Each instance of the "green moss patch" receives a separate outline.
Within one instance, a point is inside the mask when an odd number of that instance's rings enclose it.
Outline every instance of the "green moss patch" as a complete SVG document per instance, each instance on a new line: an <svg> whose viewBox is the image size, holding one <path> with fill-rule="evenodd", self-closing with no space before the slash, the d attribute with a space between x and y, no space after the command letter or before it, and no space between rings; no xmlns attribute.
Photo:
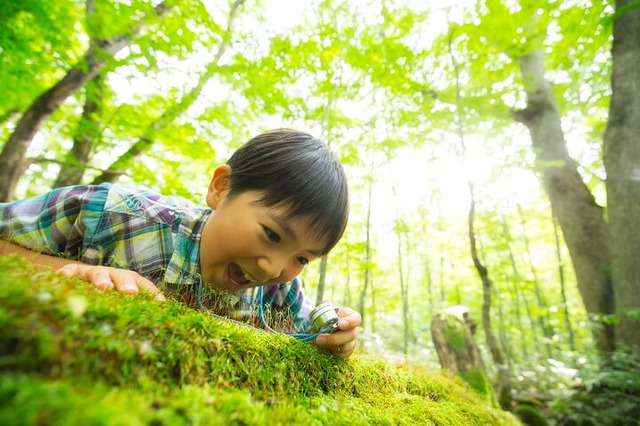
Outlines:
<svg viewBox="0 0 640 426"><path fill-rule="evenodd" d="M519 424L513 416L492 407L460 380L429 370L390 365L381 361L357 356L346 361L283 335L268 333L211 317L175 301L158 302L147 296L129 296L112 292L99 292L80 280L61 278L51 273L35 271L17 256L0 257L0 424L275 424L417 424L456 425Z"/></svg>

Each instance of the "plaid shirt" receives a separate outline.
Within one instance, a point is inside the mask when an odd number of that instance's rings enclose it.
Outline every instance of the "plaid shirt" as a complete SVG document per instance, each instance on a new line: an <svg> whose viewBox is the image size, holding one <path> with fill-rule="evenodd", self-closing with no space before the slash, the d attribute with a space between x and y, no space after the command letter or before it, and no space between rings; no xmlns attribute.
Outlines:
<svg viewBox="0 0 640 426"><path fill-rule="evenodd" d="M89 264L110 266L134 271L156 283L161 288L195 288L201 284L199 247L203 226L213 210L197 207L183 198L162 196L147 189L102 184L98 186L75 186L55 189L43 195L11 203L0 203L0 237L35 251L79 261ZM308 331L311 302L305 297L298 278L290 282L265 287L263 302L275 310L283 312L292 320L296 331ZM257 302L257 290L253 288L232 295L226 294L224 305L230 307L229 316L241 318L252 312Z"/></svg>

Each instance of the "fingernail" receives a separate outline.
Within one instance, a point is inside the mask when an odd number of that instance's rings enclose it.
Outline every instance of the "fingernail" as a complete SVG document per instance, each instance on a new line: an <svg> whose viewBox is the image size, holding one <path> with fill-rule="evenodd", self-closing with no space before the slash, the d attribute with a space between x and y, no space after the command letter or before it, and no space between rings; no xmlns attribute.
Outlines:
<svg viewBox="0 0 640 426"><path fill-rule="evenodd" d="M338 326L342 328L350 326L349 325L349 321L347 320L340 320L338 324Z"/></svg>
<svg viewBox="0 0 640 426"><path fill-rule="evenodd" d="M122 290L127 291L134 292L137 290L137 286L135 284L129 283L123 284L122 289Z"/></svg>
<svg viewBox="0 0 640 426"><path fill-rule="evenodd" d="M157 299L155 300L161 301L165 301L165 297L162 293L158 293L160 294L157 294L155 298Z"/></svg>
<svg viewBox="0 0 640 426"><path fill-rule="evenodd" d="M321 344L325 344L327 340L328 339L324 336L320 336L316 339L316 343Z"/></svg>

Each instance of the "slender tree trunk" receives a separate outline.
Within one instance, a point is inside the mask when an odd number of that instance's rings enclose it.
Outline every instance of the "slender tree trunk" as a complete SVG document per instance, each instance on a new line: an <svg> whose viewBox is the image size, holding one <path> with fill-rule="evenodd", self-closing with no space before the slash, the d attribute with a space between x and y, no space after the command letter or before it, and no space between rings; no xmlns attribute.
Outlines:
<svg viewBox="0 0 640 426"><path fill-rule="evenodd" d="M544 320L541 315L537 315L537 325L532 312L527 295L525 294L523 298L532 333L536 337L536 341L540 335L546 338ZM515 257L509 241L511 238L509 229L505 219L502 216L502 222L503 228L507 242L507 246L513 271L516 281L515 285L519 287L519 283L523 283L524 280L518 269ZM544 344L548 359L552 357L552 351L550 345L550 340L544 338ZM538 325L540 329L538 331Z"/></svg>
<svg viewBox="0 0 640 426"><path fill-rule="evenodd" d="M80 184L88 163L91 150L99 138L100 133L101 121L102 98L104 87L104 82L102 77L98 75L93 80L88 82L85 87L85 102L82 115L75 132L72 150L66 157L65 166L61 167L53 188Z"/></svg>
<svg viewBox="0 0 640 426"><path fill-rule="evenodd" d="M529 350L525 333L525 329L523 325L522 313L521 308L521 302L520 304L521 294L520 287L515 279L511 286L513 293L516 322L520 330L520 348L525 359L529 359Z"/></svg>
<svg viewBox="0 0 640 426"><path fill-rule="evenodd" d="M607 174L607 194L608 214L612 259L611 263L615 298L616 312L620 320L617 330L618 342L624 345L640 346L640 263L637 258L640 245L640 146L640 10L637 0L616 0L616 17L614 21L612 55L613 62L612 77L612 92L607 127L604 138L604 162Z"/></svg>
<svg viewBox="0 0 640 426"><path fill-rule="evenodd" d="M372 201L373 166L374 162L373 158L373 149L371 149L370 156L370 171L368 183L367 202L366 230L365 247L364 284L360 295L359 306L359 311L362 317L362 323L364 326L365 318L365 305L367 292L369 287L371 259L370 252L370 225Z"/></svg>
<svg viewBox="0 0 640 426"><path fill-rule="evenodd" d="M233 26L238 9L243 4L245 0L236 0L232 5L229 13L225 37L218 50L214 58L207 66L204 72L199 78L196 86L183 96L181 100L172 105L157 119L148 126L144 133L134 144L99 175L95 177L91 183L95 185L105 182L114 182L122 175L138 156L150 148L153 144L157 135L170 124L187 111L200 95L205 86L213 76L217 75L219 68L218 64L221 57L226 52L230 45Z"/></svg>
<svg viewBox="0 0 640 426"><path fill-rule="evenodd" d="M557 226L557 221L554 215L552 218L553 222L557 259L558 271L558 276L560 284L561 293L565 326L569 341L571 351L575 351L576 349L573 330L572 328L567 298L566 295L566 285L564 275L564 271L560 243Z"/></svg>
<svg viewBox="0 0 640 426"><path fill-rule="evenodd" d="M129 44L130 40L141 32L144 28L144 24L140 24L128 33L106 40L101 40L95 45L91 46L79 64L73 68L57 83L34 101L18 122L16 128L5 145L0 156L0 201L9 201L25 166L25 157L29 146L35 135L48 118L66 99L77 91L88 81L94 78L104 67L113 55ZM170 8L164 2L155 7L155 11L158 16L165 14Z"/></svg>
<svg viewBox="0 0 640 426"><path fill-rule="evenodd" d="M496 306L498 313L498 336L501 348L506 360L507 364L507 369L512 372L513 354L509 344L505 327L506 321L503 310L503 303L498 296L498 292L494 286L492 297L497 301Z"/></svg>
<svg viewBox="0 0 640 426"><path fill-rule="evenodd" d="M471 256L475 267L481 279L483 290L482 322L488 347L498 372L498 398L501 407L506 410L511 410L511 395L510 372L505 364L496 338L491 325L491 300L492 284L487 269L481 262L478 255L476 238L474 229L475 207L476 203L473 183L467 175L467 182L470 200L468 219L468 233L470 244ZM456 100L456 125L463 158L466 158L466 148L464 134L464 124L462 114L459 68L452 50L452 42L455 30L454 26L449 35L449 50L455 74Z"/></svg>
<svg viewBox="0 0 640 426"><path fill-rule="evenodd" d="M486 340L493 360L498 370L498 397L501 407L506 410L510 410L511 406L511 397L510 372L505 364L491 324L491 303L492 281L490 280L487 268L480 262L477 251L476 245L476 239L474 229L475 204L473 184L469 180L469 188L471 200L468 217L468 230L470 242L472 260L481 279L483 290L482 322Z"/></svg>
<svg viewBox="0 0 640 426"><path fill-rule="evenodd" d="M351 306L351 258L347 252L346 265L346 270L347 272L346 277L346 281L344 287L345 292L344 295L344 306Z"/></svg>
<svg viewBox="0 0 640 426"><path fill-rule="evenodd" d="M316 296L316 305L318 305L324 301L324 295L326 280L326 275L328 263L328 256L322 256L321 261L319 267L319 278Z"/></svg>
<svg viewBox="0 0 640 426"><path fill-rule="evenodd" d="M444 303L445 297L446 299L444 280L444 257L441 252L440 259L439 276L440 298L440 304Z"/></svg>
<svg viewBox="0 0 640 426"><path fill-rule="evenodd" d="M509 256L514 278L513 283L516 304L516 316L518 325L520 329L521 348L525 359L529 360L529 353L526 341L527 341L525 333L526 328L523 326L520 308L520 300L523 300L528 319L529 319L529 327L533 335L536 336L537 332L536 327L526 295L523 294L521 284L523 281L518 269L513 251L509 242L511 238L510 232L504 216L500 215L500 220L502 227L507 249Z"/></svg>
<svg viewBox="0 0 640 426"><path fill-rule="evenodd" d="M403 350L405 358L405 362L408 361L408 352L410 337L410 326L408 296L408 282L405 281L403 270L403 257L402 252L403 240L402 235L399 231L397 235L398 239L398 269L402 302L403 323L404 327Z"/></svg>
<svg viewBox="0 0 640 426"><path fill-rule="evenodd" d="M525 84L527 106L524 110L513 112L514 118L527 126L530 132L538 166L541 170L543 183L557 217L570 253L576 274L579 290L587 312L592 315L612 314L614 310L613 290L610 272L611 267L608 235L601 208L596 202L579 175L576 162L568 155L559 115L550 85L544 78L543 51L537 51L520 57L520 66ZM599 351L605 355L614 349L615 344L613 327L606 325L594 329L594 337Z"/></svg>
<svg viewBox="0 0 640 426"><path fill-rule="evenodd" d="M521 207L518 204L518 210L522 230L522 234L524 241L526 254L533 280L532 279L537 302L541 312L538 316L538 321L546 340L545 343L549 357L552 358L553 354L551 343L553 339L553 331L551 325L551 319L549 315L549 309L548 304L542 293L540 284L534 264L526 229L526 224Z"/></svg>
<svg viewBox="0 0 640 426"><path fill-rule="evenodd" d="M429 316L433 315L434 309L433 282L430 258L429 257L429 249L425 245L424 250L424 263L423 282L426 281L427 299L429 307ZM427 230L425 214L424 210L420 208L420 214L422 237L423 239L427 234Z"/></svg>
<svg viewBox="0 0 640 426"><path fill-rule="evenodd" d="M404 262L403 249L404 241L403 234L404 230L398 228L404 228L402 219L401 219L396 209L396 234L398 242L397 246L398 266L398 273L402 303L403 324L404 328L403 339L403 351L405 359L405 362L408 361L408 352L410 337L410 325L408 296L408 283L405 279L404 268ZM395 190L392 183L393 197L395 201Z"/></svg>
<svg viewBox="0 0 640 426"><path fill-rule="evenodd" d="M434 309L433 290L433 281L431 273L431 269L429 260L429 256L425 256L424 265L425 270L424 272L427 284L428 302L431 313Z"/></svg>

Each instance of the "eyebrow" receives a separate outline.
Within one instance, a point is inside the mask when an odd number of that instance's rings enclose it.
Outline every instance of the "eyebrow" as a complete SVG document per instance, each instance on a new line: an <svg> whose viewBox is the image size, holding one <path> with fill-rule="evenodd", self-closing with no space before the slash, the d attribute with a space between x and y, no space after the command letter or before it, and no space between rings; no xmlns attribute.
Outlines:
<svg viewBox="0 0 640 426"><path fill-rule="evenodd" d="M273 221L277 223L280 228L291 238L298 241L298 238L292 227L289 224L286 218L282 216L272 212L267 212L267 214ZM319 251L311 250L305 250L307 251L316 257L320 257Z"/></svg>

